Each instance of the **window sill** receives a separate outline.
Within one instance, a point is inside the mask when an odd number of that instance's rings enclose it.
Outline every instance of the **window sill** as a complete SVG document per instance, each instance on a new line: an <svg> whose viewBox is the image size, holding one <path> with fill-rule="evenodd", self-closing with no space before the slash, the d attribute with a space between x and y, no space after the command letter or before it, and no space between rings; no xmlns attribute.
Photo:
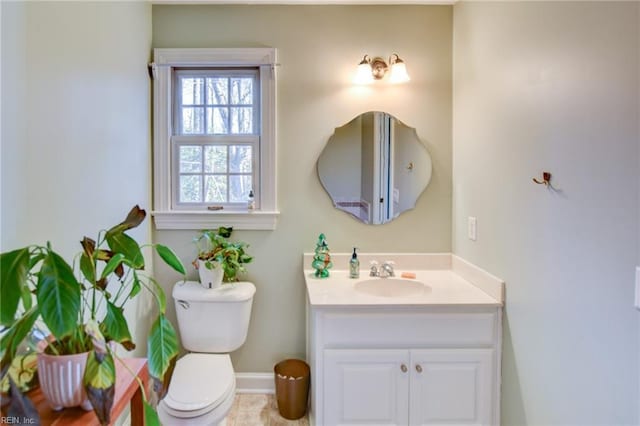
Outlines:
<svg viewBox="0 0 640 426"><path fill-rule="evenodd" d="M221 226L233 227L236 230L275 230L279 211L263 211L257 210L253 212L224 211L214 212L190 211L154 211L151 213L154 219L156 229L189 230L216 229Z"/></svg>

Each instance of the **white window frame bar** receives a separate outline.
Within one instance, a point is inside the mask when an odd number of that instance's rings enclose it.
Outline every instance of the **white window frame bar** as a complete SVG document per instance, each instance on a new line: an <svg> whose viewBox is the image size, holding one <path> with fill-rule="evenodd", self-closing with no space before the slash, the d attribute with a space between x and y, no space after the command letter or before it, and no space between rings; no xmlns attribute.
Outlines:
<svg viewBox="0 0 640 426"><path fill-rule="evenodd" d="M279 212L277 208L276 167L276 90L276 48L226 48L154 49L154 63L152 67L154 75L154 182L153 186L154 202L153 218L157 229L187 229L192 230L232 226L237 229L266 230L274 230ZM239 211L177 210L172 208L171 181L174 174L171 163L172 111L174 105L172 98L173 72L175 68L202 67L222 67L258 67L260 71L260 115L261 131L259 155L257 155L260 182L256 192L259 196L259 208L253 211Z"/></svg>

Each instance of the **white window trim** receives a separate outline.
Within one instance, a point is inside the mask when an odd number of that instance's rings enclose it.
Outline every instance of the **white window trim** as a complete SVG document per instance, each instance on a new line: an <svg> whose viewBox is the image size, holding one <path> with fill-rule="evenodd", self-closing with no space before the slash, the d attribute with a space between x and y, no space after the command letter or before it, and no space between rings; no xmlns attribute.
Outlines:
<svg viewBox="0 0 640 426"><path fill-rule="evenodd" d="M163 48L154 50L154 63L152 67L154 75L154 168L153 177L154 209L152 213L157 229L199 229L216 228L220 226L232 226L236 229L265 230L275 230L278 215L276 183L276 130L275 126L276 100L275 82L276 48L271 48ZM260 182L260 209L251 212L225 211L189 211L172 209L171 186L172 173L171 162L172 108L172 70L176 67L206 67L208 66L256 66L260 68L261 97L262 101L261 116L262 131L261 133L259 166Z"/></svg>

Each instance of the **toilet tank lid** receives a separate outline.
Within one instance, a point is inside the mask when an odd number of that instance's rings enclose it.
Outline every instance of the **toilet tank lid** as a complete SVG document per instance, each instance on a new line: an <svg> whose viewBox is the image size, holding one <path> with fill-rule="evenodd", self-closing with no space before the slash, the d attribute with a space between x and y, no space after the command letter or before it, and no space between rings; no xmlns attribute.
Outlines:
<svg viewBox="0 0 640 426"><path fill-rule="evenodd" d="M174 285L172 293L174 299L178 300L208 302L214 301L219 302L239 302L246 301L252 298L255 293L256 289L253 283L247 282L223 283L220 287L213 289L208 289L204 287L199 283L194 281L179 281Z"/></svg>

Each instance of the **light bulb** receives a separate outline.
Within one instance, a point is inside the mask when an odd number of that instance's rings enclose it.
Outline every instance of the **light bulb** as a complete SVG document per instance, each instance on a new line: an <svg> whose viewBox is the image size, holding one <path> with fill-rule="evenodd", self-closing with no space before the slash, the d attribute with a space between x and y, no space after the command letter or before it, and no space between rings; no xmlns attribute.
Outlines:
<svg viewBox="0 0 640 426"><path fill-rule="evenodd" d="M399 59L392 64L391 68L390 83L400 83L409 82L410 78L407 72L405 63Z"/></svg>
<svg viewBox="0 0 640 426"><path fill-rule="evenodd" d="M372 73L372 69L370 64L367 59L366 55L365 58L361 61L357 67L356 75L354 79L354 83L359 84L368 84L372 83L374 79Z"/></svg>

